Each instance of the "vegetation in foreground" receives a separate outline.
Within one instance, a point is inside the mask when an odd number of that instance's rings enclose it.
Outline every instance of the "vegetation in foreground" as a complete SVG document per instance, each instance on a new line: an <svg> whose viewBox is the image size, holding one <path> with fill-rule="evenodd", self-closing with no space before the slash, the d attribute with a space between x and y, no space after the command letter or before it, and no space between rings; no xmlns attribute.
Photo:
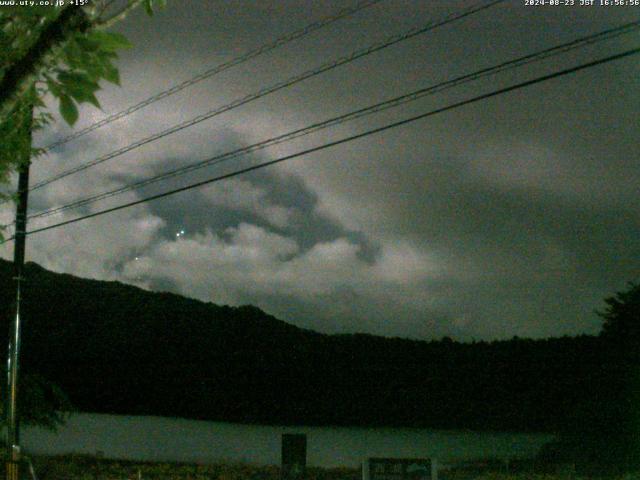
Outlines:
<svg viewBox="0 0 640 480"><path fill-rule="evenodd" d="M281 480L281 469L277 466L260 466L247 463L230 463L210 464L130 461L101 458L87 455L65 455L63 456L43 456L33 458L34 469L38 480ZM511 464L507 473L505 464L499 461L484 460L450 468L439 472L439 480L589 480L596 479L619 480L640 480L640 473L619 475L587 474L576 474L572 465L553 466L553 473L543 473L546 469L534 461L529 461ZM314 468L306 469L305 475L299 480L360 480L363 476L360 468ZM31 478L25 467L23 478Z"/></svg>
<svg viewBox="0 0 640 480"><path fill-rule="evenodd" d="M65 455L63 456L35 457L33 463L38 480L184 480L280 480L280 468L276 466L260 466L247 463L232 463L210 464L132 461L107 459L84 455ZM360 470L343 468L324 469L320 468L308 468L304 480L361 480Z"/></svg>

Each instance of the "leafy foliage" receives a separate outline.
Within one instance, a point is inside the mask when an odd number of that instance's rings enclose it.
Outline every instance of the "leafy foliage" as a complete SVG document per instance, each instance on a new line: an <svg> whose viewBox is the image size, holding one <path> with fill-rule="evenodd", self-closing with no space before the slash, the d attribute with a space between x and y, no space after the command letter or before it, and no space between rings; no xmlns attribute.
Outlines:
<svg viewBox="0 0 640 480"><path fill-rule="evenodd" d="M79 104L88 103L100 109L100 104L96 94L103 80L120 86L120 78L115 62L120 50L131 47L129 41L122 35L101 30L121 19L132 9L142 4L149 14L165 5L166 1L142 0L127 0L122 7L112 12L115 2L108 0L96 0L83 7L69 5L64 8L39 6L27 7L0 7L0 81L17 65L29 64L30 58L35 72L28 80L31 87L24 92L4 92L6 98L14 93L18 96L16 103L8 103L7 111L0 118L0 135L3 140L0 150L0 183L6 183L11 173L16 170L30 141L23 127L26 116L31 116L31 106L35 108L32 129L41 128L53 119L47 111L44 99L48 94L57 99L61 116L71 126L79 119ZM47 43L44 38L51 27L60 22L65 9L79 9L89 24L89 28L62 29L63 35L61 41ZM48 49L43 56L34 54L43 49L45 44ZM42 151L32 150L30 155L39 155Z"/></svg>
<svg viewBox="0 0 640 480"><path fill-rule="evenodd" d="M19 104L17 108L12 111L10 120L0 122L0 136L3 140L0 144L0 183L8 183L10 174L13 170L17 169L22 162L29 158L31 147L31 137L28 132L32 128L31 121L31 109L28 102L36 100L36 96L31 94L29 99Z"/></svg>
<svg viewBox="0 0 640 480"><path fill-rule="evenodd" d="M131 47L130 43L121 34L97 31L86 34L77 34L70 38L61 49L60 56L63 65L51 68L49 72L44 72L43 76L49 92L60 100L60 112L66 122L72 125L77 121L78 114L77 104L87 102L100 109L99 101L94 94L100 89L99 82L103 79L119 86L120 82L117 68L112 63L117 57L117 50Z"/></svg>
<svg viewBox="0 0 640 480"><path fill-rule="evenodd" d="M80 480L100 478L109 479L125 479L142 478L148 480L279 480L283 477L280 468L273 465L263 466L245 463L231 463L205 464L131 461L100 458L84 455L66 455L51 457L35 457L34 461L39 477L48 480ZM363 477L359 469L349 468L328 468L308 467L303 480L358 480Z"/></svg>
<svg viewBox="0 0 640 480"><path fill-rule="evenodd" d="M38 374L28 374L23 377L20 386L20 398L21 400L19 414L21 423L32 425L36 425L54 430L64 423L66 412L70 411L72 407L68 398L58 385L50 382ZM0 409L1 418L4 418L4 412Z"/></svg>

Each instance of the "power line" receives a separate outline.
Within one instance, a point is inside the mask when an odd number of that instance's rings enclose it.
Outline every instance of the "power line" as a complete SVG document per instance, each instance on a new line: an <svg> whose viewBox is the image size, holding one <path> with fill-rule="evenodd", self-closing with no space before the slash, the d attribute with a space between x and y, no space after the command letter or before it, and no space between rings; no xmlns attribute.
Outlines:
<svg viewBox="0 0 640 480"><path fill-rule="evenodd" d="M259 150L304 136L323 129L396 107L468 82L499 73L548 58L635 31L640 28L640 21L635 21L558 45L461 76L388 100L335 117L241 148L221 154L205 160L169 171L119 188L90 196L62 206L46 209L30 215L29 219L42 218L108 198L202 168L224 162Z"/></svg>
<svg viewBox="0 0 640 480"><path fill-rule="evenodd" d="M596 60L574 67L559 71L484 94L424 113L357 134L266 162L185 186L114 207L108 208L103 210L27 232L28 235L49 230L137 205L210 184L289 160L316 152L368 136L395 128L432 116L483 100L546 81L640 53L640 47L614 55ZM12 237L1 243L5 243L15 238Z"/></svg>
<svg viewBox="0 0 640 480"><path fill-rule="evenodd" d="M270 94L303 81L350 62L426 32L473 14L499 3L505 0L493 0L488 2L484 1L462 10L448 15L436 22L430 22L426 25L421 27L415 27L402 34L394 35L382 41L365 48L355 51L350 54L316 68L282 81L253 93L187 121L169 128L88 162L63 172L48 179L35 184L30 190L37 189L73 174L94 166L133 150L154 141L192 126L196 124Z"/></svg>
<svg viewBox="0 0 640 480"><path fill-rule="evenodd" d="M85 163L62 172L50 178L37 183L31 187L32 191L43 187L68 176L87 169L169 135L190 127L208 119L246 104L250 102L308 79L396 44L481 11L506 0L486 0L462 10L448 15L439 21L429 23L425 26L413 28L404 33L392 36L381 42L376 43L363 49L357 50L348 55L265 88L182 123L150 136Z"/></svg>
<svg viewBox="0 0 640 480"><path fill-rule="evenodd" d="M384 0L367 0L362 1L351 7L345 8L332 15L319 20L248 52L240 56L211 68L168 89L155 94L140 102L73 133L44 147L44 150L50 150L69 142L99 128L129 115L151 104L168 97L203 80L207 79L277 48L307 35L328 25L379 3Z"/></svg>

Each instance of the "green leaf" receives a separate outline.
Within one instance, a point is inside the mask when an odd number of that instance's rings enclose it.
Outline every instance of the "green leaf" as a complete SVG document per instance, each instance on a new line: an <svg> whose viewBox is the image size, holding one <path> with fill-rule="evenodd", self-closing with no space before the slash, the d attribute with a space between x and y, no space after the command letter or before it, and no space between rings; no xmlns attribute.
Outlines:
<svg viewBox="0 0 640 480"><path fill-rule="evenodd" d="M97 82L93 81L87 73L73 72L63 71L58 74L58 79L64 93L61 94L71 96L77 103L88 102L100 109L100 106L98 101L94 94L100 88Z"/></svg>
<svg viewBox="0 0 640 480"><path fill-rule="evenodd" d="M43 148L37 148L33 147L31 150L31 158L38 157L43 155L46 154L47 150Z"/></svg>
<svg viewBox="0 0 640 480"><path fill-rule="evenodd" d="M99 89L99 85L89 77L86 73L64 71L59 73L57 78L60 83L64 84L65 88L70 87L82 88L82 89L93 92Z"/></svg>
<svg viewBox="0 0 640 480"><path fill-rule="evenodd" d="M103 78L109 82L114 84L120 87L120 79L119 72L117 68L110 64L106 64L104 69Z"/></svg>
<svg viewBox="0 0 640 480"><path fill-rule="evenodd" d="M105 72L103 67L95 62L85 63L83 66L83 73L85 73L88 80L92 82L97 84L104 75Z"/></svg>
<svg viewBox="0 0 640 480"><path fill-rule="evenodd" d="M93 92L82 88L77 86L73 86L71 87L65 88L66 95L71 97L78 103L89 102L97 108L101 108L98 100Z"/></svg>
<svg viewBox="0 0 640 480"><path fill-rule="evenodd" d="M96 57L101 61L110 61L118 57L117 53L111 51L101 50L97 52L96 53Z"/></svg>
<svg viewBox="0 0 640 480"><path fill-rule="evenodd" d="M92 104L94 106L99 109L101 108L100 104L97 98L94 93L91 93L87 95L85 101Z"/></svg>
<svg viewBox="0 0 640 480"><path fill-rule="evenodd" d="M82 49L86 52L93 52L98 51L101 47L101 43L98 39L92 38L89 34L84 36L79 36L76 41Z"/></svg>
<svg viewBox="0 0 640 480"><path fill-rule="evenodd" d="M48 88L52 95L53 95L59 98L63 94L62 91L61 86L54 80L51 77L47 76L46 79L47 84Z"/></svg>
<svg viewBox="0 0 640 480"><path fill-rule="evenodd" d="M90 90L77 85L65 85L64 91L64 95L70 96L79 104L85 102L91 103L93 105L97 108L101 108L99 102L94 93L95 90Z"/></svg>
<svg viewBox="0 0 640 480"><path fill-rule="evenodd" d="M79 115L78 110L72 98L67 95L62 95L60 98L60 112L65 121L71 126L73 126L77 120Z"/></svg>
<svg viewBox="0 0 640 480"><path fill-rule="evenodd" d="M146 11L146 12L149 16L153 16L154 13L153 8L153 0L145 0L144 3L144 7Z"/></svg>
<svg viewBox="0 0 640 480"><path fill-rule="evenodd" d="M66 63L71 67L77 67L81 65L81 59L83 50L76 38L73 38L65 44L63 48L63 57Z"/></svg>
<svg viewBox="0 0 640 480"><path fill-rule="evenodd" d="M89 40L96 42L100 45L100 50L108 52L115 52L116 50L130 48L133 46L125 36L114 32L94 31L88 35Z"/></svg>
<svg viewBox="0 0 640 480"><path fill-rule="evenodd" d="M33 99L33 106L37 108L45 108L46 106L46 105L39 95Z"/></svg>

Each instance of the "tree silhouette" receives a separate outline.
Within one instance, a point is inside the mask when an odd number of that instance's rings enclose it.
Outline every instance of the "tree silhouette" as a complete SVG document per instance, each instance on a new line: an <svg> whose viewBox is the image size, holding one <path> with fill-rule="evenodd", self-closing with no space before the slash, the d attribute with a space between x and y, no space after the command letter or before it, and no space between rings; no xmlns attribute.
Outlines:
<svg viewBox="0 0 640 480"><path fill-rule="evenodd" d="M619 464L638 469L640 465L640 443L638 433L640 429L640 354L640 285L629 281L627 289L605 299L606 309L598 313L604 321L600 337L603 341L602 376L606 379L598 390L600 418L606 421L599 426L600 442L597 446Z"/></svg>
<svg viewBox="0 0 640 480"><path fill-rule="evenodd" d="M639 345L640 335L640 285L629 281L629 287L626 291L618 292L613 296L605 299L607 306L606 310L598 313L604 320L602 335L603 338L613 341L620 346L630 347Z"/></svg>

